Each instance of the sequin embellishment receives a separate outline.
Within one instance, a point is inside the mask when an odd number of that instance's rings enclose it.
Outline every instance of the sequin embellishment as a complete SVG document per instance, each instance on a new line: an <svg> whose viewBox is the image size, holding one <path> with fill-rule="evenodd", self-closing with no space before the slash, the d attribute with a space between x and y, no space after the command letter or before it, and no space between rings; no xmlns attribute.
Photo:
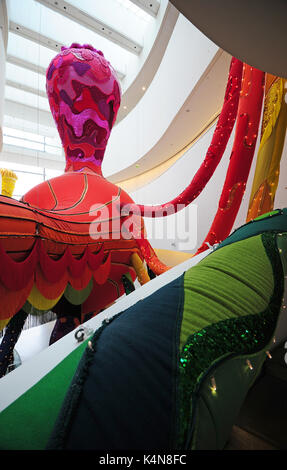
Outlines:
<svg viewBox="0 0 287 470"><path fill-rule="evenodd" d="M274 280L274 290L268 306L264 312L243 317L227 319L211 325L189 336L179 356L178 417L176 448L184 449L188 447L187 437L195 408L198 388L205 374L213 365L227 357L231 358L238 355L255 353L261 351L269 342L273 335L281 305L284 287L282 266L276 243L276 233L262 233L262 241L272 265Z"/></svg>

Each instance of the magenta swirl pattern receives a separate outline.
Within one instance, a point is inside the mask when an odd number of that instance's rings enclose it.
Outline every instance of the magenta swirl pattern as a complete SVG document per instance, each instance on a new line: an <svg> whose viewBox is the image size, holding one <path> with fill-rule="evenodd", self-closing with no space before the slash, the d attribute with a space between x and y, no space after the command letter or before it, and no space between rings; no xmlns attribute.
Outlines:
<svg viewBox="0 0 287 470"><path fill-rule="evenodd" d="M46 84L48 97L52 114L57 126L65 153L66 161L66 171L80 171L84 167L89 167L98 174L102 174L101 167L107 143L119 109L121 98L121 91L119 81L112 66L105 58L102 52L89 45L81 45L74 43L68 48L62 47L60 52L51 62L47 70L46 76L47 80Z"/></svg>

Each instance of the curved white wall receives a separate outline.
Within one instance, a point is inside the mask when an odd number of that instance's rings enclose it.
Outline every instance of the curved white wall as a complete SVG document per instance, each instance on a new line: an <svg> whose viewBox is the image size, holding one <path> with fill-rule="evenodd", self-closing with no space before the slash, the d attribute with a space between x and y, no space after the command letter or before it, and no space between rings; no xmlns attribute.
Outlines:
<svg viewBox="0 0 287 470"><path fill-rule="evenodd" d="M158 248L195 252L206 236L216 213L221 192L225 179L233 143L234 135L234 129L223 157L210 181L197 199L187 208L172 216L169 232L165 231L163 240L153 235L157 229L159 235L165 220L171 216L158 219L145 218L147 232L153 247ZM158 178L140 189L130 194L137 204L159 204L167 202L178 195L189 183L202 163L211 140L216 123L204 134L177 162ZM259 142L257 142L255 154L242 204L234 225L235 228L245 223L250 193L256 162L256 158ZM190 237L190 245L180 242L178 237L167 239L172 230L175 234L189 231ZM282 175L281 186L286 185L286 178ZM286 147L283 161L286 160Z"/></svg>
<svg viewBox="0 0 287 470"><path fill-rule="evenodd" d="M208 39L187 20L180 14L164 56L151 85L133 111L114 128L110 138L103 164L103 173L107 177L135 163L147 153L158 141L164 133L186 100L192 90L218 50L217 46Z"/></svg>

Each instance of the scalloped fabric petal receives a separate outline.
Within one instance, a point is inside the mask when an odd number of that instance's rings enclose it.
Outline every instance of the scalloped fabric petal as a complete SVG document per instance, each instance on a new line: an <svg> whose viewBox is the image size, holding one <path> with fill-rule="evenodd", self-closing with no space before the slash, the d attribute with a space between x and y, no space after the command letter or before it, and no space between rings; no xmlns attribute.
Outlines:
<svg viewBox="0 0 287 470"><path fill-rule="evenodd" d="M69 302L73 305L81 305L89 296L92 290L93 286L93 279L91 279L89 283L84 289L80 290L73 289L71 285L69 283L67 286L65 290L64 295Z"/></svg>
<svg viewBox="0 0 287 470"><path fill-rule="evenodd" d="M80 278L75 278L70 275L68 277L69 284L70 284L72 288L77 290L81 290L87 287L87 286L91 280L92 276L92 272L88 265L86 265L83 274Z"/></svg>
<svg viewBox="0 0 287 470"><path fill-rule="evenodd" d="M40 266L38 266L36 271L35 280L35 285L38 290L41 294L41 295L47 299L54 299L58 297L62 294L66 287L68 283L69 277L66 270L61 279L56 282L50 283L52 282L47 281L44 275Z"/></svg>
<svg viewBox="0 0 287 470"><path fill-rule="evenodd" d="M0 243L0 263L1 267L0 274L0 282L8 289L15 292L21 290L26 286L28 281L34 273L38 258L38 243L37 240L30 254L22 261L14 261L6 252Z"/></svg>
<svg viewBox="0 0 287 470"><path fill-rule="evenodd" d="M105 262L95 271L94 270L93 276L97 284L102 285L107 281L110 272L111 266L111 254L110 252Z"/></svg>
<svg viewBox="0 0 287 470"><path fill-rule="evenodd" d="M57 298L53 299L46 299L40 292L34 284L30 293L28 300L31 304L31 305L37 309L42 310L49 310L53 308L60 299L62 297L64 290Z"/></svg>
<svg viewBox="0 0 287 470"><path fill-rule="evenodd" d="M33 276L28 280L26 280L26 286L21 289L17 291L17 293L13 290L8 289L0 283L0 296L1 300L0 307L0 320L7 320L6 325L8 323L9 319L19 311L25 303L30 293L33 286L34 281Z"/></svg>

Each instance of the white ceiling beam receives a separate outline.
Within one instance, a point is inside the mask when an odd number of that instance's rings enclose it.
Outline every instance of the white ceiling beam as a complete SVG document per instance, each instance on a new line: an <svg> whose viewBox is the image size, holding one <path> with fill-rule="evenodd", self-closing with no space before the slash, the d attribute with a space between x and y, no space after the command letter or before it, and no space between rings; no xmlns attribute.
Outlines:
<svg viewBox="0 0 287 470"><path fill-rule="evenodd" d="M23 91L31 93L42 97L47 98L47 95L45 91L36 89L32 87L25 85L21 83L6 79L6 85L14 88L19 89Z"/></svg>
<svg viewBox="0 0 287 470"><path fill-rule="evenodd" d="M54 51L61 52L61 47L65 45L55 40L23 26L23 25L10 21L9 26L9 31L29 40L41 45Z"/></svg>
<svg viewBox="0 0 287 470"><path fill-rule="evenodd" d="M21 58L11 55L7 55L6 60L9 63L26 69L30 71L31 71L44 75L46 74L46 70L45 68L27 61Z"/></svg>
<svg viewBox="0 0 287 470"><path fill-rule="evenodd" d="M30 106L11 100L5 99L4 108L4 114L13 117L18 117L23 119L29 121L45 126L56 129L56 127L51 113L47 111L34 107Z"/></svg>
<svg viewBox="0 0 287 470"><path fill-rule="evenodd" d="M38 33L37 32L23 26L23 25L10 21L9 27L9 31L20 36L43 46L57 52L61 52L61 47L65 45L53 39ZM42 67L33 64L17 57L9 55L7 58L7 61L39 73L46 74L46 70ZM115 70L120 81L125 78L125 74L119 70Z"/></svg>
<svg viewBox="0 0 287 470"><path fill-rule="evenodd" d="M0 155L0 160L9 162L29 165L49 169L60 170L64 171L65 161L64 157L57 156L38 151L27 151L27 149L19 148L15 147L4 144L3 146L3 150Z"/></svg>
<svg viewBox="0 0 287 470"><path fill-rule="evenodd" d="M157 16L160 5L160 2L157 0L129 0L147 13L154 17L156 17Z"/></svg>
<svg viewBox="0 0 287 470"><path fill-rule="evenodd" d="M35 0L46 7L51 9L76 22L111 41L123 48L137 55L141 54L142 48L140 44L98 19L89 15L89 14L63 0L53 1L55 0Z"/></svg>

